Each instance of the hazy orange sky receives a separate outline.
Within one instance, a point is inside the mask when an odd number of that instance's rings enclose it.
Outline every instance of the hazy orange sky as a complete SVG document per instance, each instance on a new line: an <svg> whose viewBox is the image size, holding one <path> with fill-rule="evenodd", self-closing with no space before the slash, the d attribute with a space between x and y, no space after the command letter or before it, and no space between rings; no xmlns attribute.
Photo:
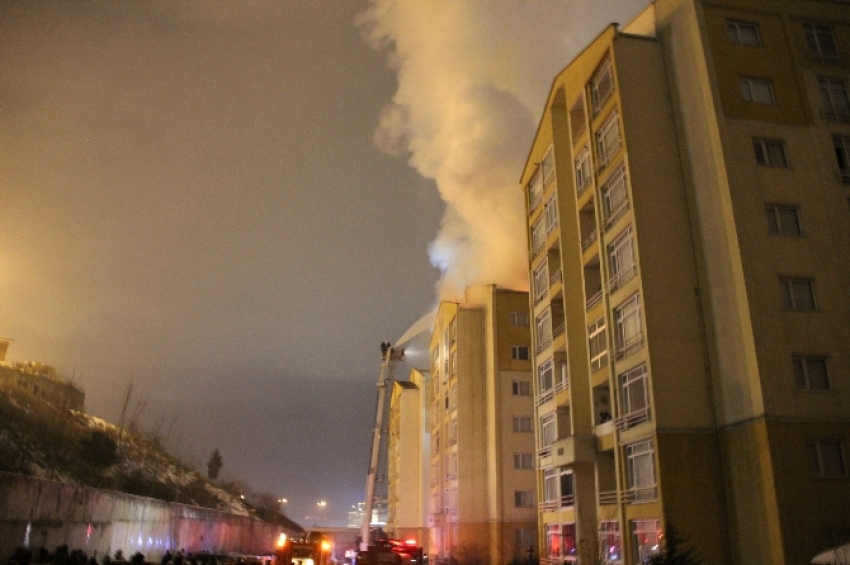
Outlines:
<svg viewBox="0 0 850 565"><path fill-rule="evenodd" d="M156 0L113 2L63 0L0 3L0 335L12 339L9 361L39 360L84 386L88 411L116 423L126 387L132 381L136 400L146 401L145 426L174 422L169 443L177 452L201 466L216 446L224 457L223 474L290 500L290 516L308 526L320 498L330 521L341 524L349 507L363 497L381 341L396 339L437 302L472 283L526 284L521 192L517 183L551 80L608 22L627 22L647 0L471 0L430 2L271 0L173 2Z"/></svg>

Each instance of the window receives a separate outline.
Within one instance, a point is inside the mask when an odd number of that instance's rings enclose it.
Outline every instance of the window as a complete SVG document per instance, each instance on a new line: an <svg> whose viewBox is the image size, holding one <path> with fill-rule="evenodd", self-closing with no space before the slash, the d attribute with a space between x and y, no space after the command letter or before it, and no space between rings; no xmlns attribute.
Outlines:
<svg viewBox="0 0 850 565"><path fill-rule="evenodd" d="M727 20L727 28L730 40L733 44L737 44L753 46L762 46L758 24L750 22Z"/></svg>
<svg viewBox="0 0 850 565"><path fill-rule="evenodd" d="M594 111L594 113L598 113L604 104L613 92L614 88L614 82L610 56L606 56L595 72L590 82L590 95Z"/></svg>
<svg viewBox="0 0 850 565"><path fill-rule="evenodd" d="M513 360L522 360L526 361L529 360L529 350L528 346L511 346L511 356Z"/></svg>
<svg viewBox="0 0 850 565"><path fill-rule="evenodd" d="M629 227L616 237L613 243L608 246L609 272L609 287L611 292L617 289L624 283L635 276L637 268L634 255L634 247L631 227Z"/></svg>
<svg viewBox="0 0 850 565"><path fill-rule="evenodd" d="M582 194L586 188L590 186L592 178L592 171L589 146L585 146L578 155L575 161L576 190L578 195Z"/></svg>
<svg viewBox="0 0 850 565"><path fill-rule="evenodd" d="M513 419L513 432L532 432L532 421L530 417L516 417L516 415Z"/></svg>
<svg viewBox="0 0 850 565"><path fill-rule="evenodd" d="M526 470L534 468L533 457L533 453L514 453L514 468L520 470Z"/></svg>
<svg viewBox="0 0 850 565"><path fill-rule="evenodd" d="M656 481L654 457L654 449L652 439L625 446L628 475L628 486L633 501L651 500L656 498Z"/></svg>
<svg viewBox="0 0 850 565"><path fill-rule="evenodd" d="M800 278L785 278L783 277L779 279L782 298L783 309L797 311L812 311L816 310L814 291L812 279Z"/></svg>
<svg viewBox="0 0 850 565"><path fill-rule="evenodd" d="M808 449L811 469L813 474L817 477L843 477L847 476L847 472L843 446L843 442L839 440L819 440L808 443Z"/></svg>
<svg viewBox="0 0 850 565"><path fill-rule="evenodd" d="M549 285L548 260L543 260L539 266L535 268L533 274L534 296L536 300L542 299L548 291Z"/></svg>
<svg viewBox="0 0 850 565"><path fill-rule="evenodd" d="M847 84L843 79L830 77L818 77L818 86L825 119L830 122L845 123L850 121L850 98L848 95Z"/></svg>
<svg viewBox="0 0 850 565"><path fill-rule="evenodd" d="M840 63L840 58L837 45L832 27L828 25L821 25L806 23L803 24L810 57L813 61L828 64L836 64Z"/></svg>
<svg viewBox="0 0 850 565"><path fill-rule="evenodd" d="M559 473L558 469L545 469L543 475L543 500L549 502L553 502L557 501L559 497L558 488L558 483Z"/></svg>
<svg viewBox="0 0 850 565"><path fill-rule="evenodd" d="M556 416L555 412L551 412L540 417L540 446L541 450L548 450L557 438L556 420Z"/></svg>
<svg viewBox="0 0 850 565"><path fill-rule="evenodd" d="M452 409L457 408L458 400L458 388L457 384L454 384L451 389L451 405Z"/></svg>
<svg viewBox="0 0 850 565"><path fill-rule="evenodd" d="M754 138L753 145L757 164L764 166L787 168L788 166L784 142L777 140Z"/></svg>
<svg viewBox="0 0 850 565"><path fill-rule="evenodd" d="M543 182L540 167L537 167L531 179L527 185L527 193L529 212L535 209L540 204L543 193Z"/></svg>
<svg viewBox="0 0 850 565"><path fill-rule="evenodd" d="M648 520L636 520L632 522L632 541L635 555L639 563L649 563L651 558L659 552L663 537L660 520L654 519Z"/></svg>
<svg viewBox="0 0 850 565"><path fill-rule="evenodd" d="M603 213L606 229L615 223L628 208L629 202L625 171L624 167L620 167L609 179L603 186L601 190L603 205Z"/></svg>
<svg viewBox="0 0 850 565"><path fill-rule="evenodd" d="M834 146L841 179L844 184L850 184L850 136L833 136Z"/></svg>
<svg viewBox="0 0 850 565"><path fill-rule="evenodd" d="M529 317L528 313L524 312L511 312L509 316L510 325L514 326L518 326L527 327L529 324Z"/></svg>
<svg viewBox="0 0 850 565"><path fill-rule="evenodd" d="M635 294L615 309L617 358L621 359L631 354L641 348L643 344L643 335L641 317L641 308L639 295Z"/></svg>
<svg viewBox="0 0 850 565"><path fill-rule="evenodd" d="M453 451L451 455L451 461L450 472L452 479L456 479L458 475L458 451Z"/></svg>
<svg viewBox="0 0 850 565"><path fill-rule="evenodd" d="M830 390L830 383L828 375L826 358L821 356L808 356L796 355L792 357L792 362L794 370L796 386L797 390L812 391L825 391Z"/></svg>
<svg viewBox="0 0 850 565"><path fill-rule="evenodd" d="M556 523L551 523L546 525L546 555L551 559L557 559L560 557L561 545L560 525Z"/></svg>
<svg viewBox="0 0 850 565"><path fill-rule="evenodd" d="M536 320L537 342L538 347L544 347L551 343L552 335L552 331L550 313L548 307L544 312L539 315Z"/></svg>
<svg viewBox="0 0 850 565"><path fill-rule="evenodd" d="M572 470L562 469L560 472L560 492L561 506L564 507L572 506L574 503L574 499L575 495L574 488L573 474Z"/></svg>
<svg viewBox="0 0 850 565"><path fill-rule="evenodd" d="M449 357L450 361L449 374L453 375L457 373L457 350L451 352Z"/></svg>
<svg viewBox="0 0 850 565"><path fill-rule="evenodd" d="M790 206L774 204L769 204L765 207L770 234L790 236L801 236L802 234L799 217L799 208L795 206Z"/></svg>
<svg viewBox="0 0 850 565"><path fill-rule="evenodd" d="M541 163L544 187L548 187L555 178L555 168L553 151L551 145L545 155Z"/></svg>
<svg viewBox="0 0 850 565"><path fill-rule="evenodd" d="M450 343L453 344L456 342L457 332L457 318L453 318L450 323L449 327Z"/></svg>
<svg viewBox="0 0 850 565"><path fill-rule="evenodd" d="M772 80L748 77L740 77L740 84L742 95L745 101L749 102L765 104L776 104Z"/></svg>
<svg viewBox="0 0 850 565"><path fill-rule="evenodd" d="M558 225L558 214L556 197L557 193L553 193L547 201L545 205L545 213L547 233L551 233Z"/></svg>
<svg viewBox="0 0 850 565"><path fill-rule="evenodd" d="M515 507L520 508L533 508L535 503L534 496L534 491L515 491Z"/></svg>
<svg viewBox="0 0 850 565"><path fill-rule="evenodd" d="M534 224L532 227L531 239L532 245L532 254L536 255L544 248L546 241L545 217L541 216Z"/></svg>
<svg viewBox="0 0 850 565"><path fill-rule="evenodd" d="M519 395L523 396L530 395L530 382L526 381L512 381L512 395Z"/></svg>
<svg viewBox="0 0 850 565"><path fill-rule="evenodd" d="M574 562L577 555L577 549L575 527L575 523L569 523L561 525L561 552L566 561L570 562Z"/></svg>
<svg viewBox="0 0 850 565"><path fill-rule="evenodd" d="M608 361L607 348L607 335L605 321L605 317L601 317L588 327L589 345L591 373L607 365Z"/></svg>
<svg viewBox="0 0 850 565"><path fill-rule="evenodd" d="M453 417L450 423L450 444L453 445L457 443L458 437L458 422L457 417Z"/></svg>
<svg viewBox="0 0 850 565"><path fill-rule="evenodd" d="M622 556L619 526L618 521L600 521L600 543L601 555L604 563L609 564L618 563L622 563Z"/></svg>
<svg viewBox="0 0 850 565"><path fill-rule="evenodd" d="M552 392L554 385L554 363L552 359L549 359L538 368L538 378L539 392L541 396L545 395Z"/></svg>
<svg viewBox="0 0 850 565"><path fill-rule="evenodd" d="M619 118L618 113L614 112L600 128L596 135L596 144L599 167L601 171L613 158L621 146L621 142L619 126Z"/></svg>
<svg viewBox="0 0 850 565"><path fill-rule="evenodd" d="M650 408L649 399L649 391L646 364L636 367L619 376L621 391L621 409L622 416L617 420L623 430L648 421Z"/></svg>

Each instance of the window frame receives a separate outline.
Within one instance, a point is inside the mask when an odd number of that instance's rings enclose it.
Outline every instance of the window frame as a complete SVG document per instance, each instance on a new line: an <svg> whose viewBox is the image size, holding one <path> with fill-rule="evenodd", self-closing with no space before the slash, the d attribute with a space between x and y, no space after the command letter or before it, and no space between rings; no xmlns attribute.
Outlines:
<svg viewBox="0 0 850 565"><path fill-rule="evenodd" d="M596 132L595 136L598 167L599 172L604 170L612 161L622 147L623 143L620 128L619 112L615 110L606 119ZM616 137L608 137L612 131L616 131Z"/></svg>
<svg viewBox="0 0 850 565"><path fill-rule="evenodd" d="M607 336L607 325L605 316L603 315L593 322L588 327L588 343L591 373L601 369L608 365L609 350ZM595 346L601 346L601 349L596 349Z"/></svg>
<svg viewBox="0 0 850 565"><path fill-rule="evenodd" d="M841 58L834 30L832 25L808 22L803 22L803 26L809 58L813 61L820 63L833 65L841 63ZM825 52L823 41L825 37L831 38L832 53ZM827 33L823 33L826 29Z"/></svg>
<svg viewBox="0 0 850 565"><path fill-rule="evenodd" d="M514 452L514 470L534 470L534 454L529 452Z"/></svg>
<svg viewBox="0 0 850 565"><path fill-rule="evenodd" d="M514 380L512 383L512 396L531 396L531 385L530 381L521 381Z"/></svg>
<svg viewBox="0 0 850 565"><path fill-rule="evenodd" d="M510 312L509 317L509 322L511 326L520 327L529 327L529 313L520 311L516 311L514 312Z"/></svg>
<svg viewBox="0 0 850 565"><path fill-rule="evenodd" d="M839 176L843 184L850 184L850 136L844 135L833 135L832 137L837 163L839 170Z"/></svg>
<svg viewBox="0 0 850 565"><path fill-rule="evenodd" d="M844 478L848 477L847 455L845 442L841 439L825 438L807 442L807 449L810 461L810 466L813 477L821 479L827 479ZM836 472L830 472L825 463L825 455L823 447L830 445L837 448L838 462L841 469Z"/></svg>
<svg viewBox="0 0 850 565"><path fill-rule="evenodd" d="M581 195L592 183L593 177L593 169L591 159L590 145L586 144L580 151L574 161L574 170L577 195Z"/></svg>
<svg viewBox="0 0 850 565"><path fill-rule="evenodd" d="M818 307L817 296L815 290L814 278L786 276L780 276L779 280L782 302L782 310L792 312L818 312Z"/></svg>
<svg viewBox="0 0 850 565"><path fill-rule="evenodd" d="M620 374L618 378L618 384L620 391L620 405L621 411L618 420L621 429L628 429L642 423L650 420L651 409L650 388L648 369L646 363L641 364Z"/></svg>
<svg viewBox="0 0 850 565"><path fill-rule="evenodd" d="M529 433L533 432L533 427L532 418L528 416L513 416L513 426L512 431L518 433Z"/></svg>
<svg viewBox="0 0 850 565"><path fill-rule="evenodd" d="M621 165L608 178L602 186L600 190L602 199L603 215L605 230L607 230L630 208L630 198L628 182L628 176L626 173L625 167ZM615 195L622 195L622 197L616 200L611 197Z"/></svg>
<svg viewBox="0 0 850 565"><path fill-rule="evenodd" d="M739 81L742 96L745 102L756 104L771 105L777 105L775 91L772 80L766 78L746 76L740 76ZM767 93L769 96L765 99L760 99L760 91L752 89L754 86L761 87L767 87Z"/></svg>
<svg viewBox="0 0 850 565"><path fill-rule="evenodd" d="M642 304L639 293L635 293L624 300L614 309L616 357L619 360L627 357L643 347L645 339L645 330L643 326ZM626 333L632 326L633 319L637 319L637 331Z"/></svg>
<svg viewBox="0 0 850 565"><path fill-rule="evenodd" d="M520 345L511 346L511 359L517 361L530 361L530 352L528 346Z"/></svg>
<svg viewBox="0 0 850 565"><path fill-rule="evenodd" d="M608 279L609 292L613 292L618 289L637 275L637 261L632 226L629 225L617 235L607 247L606 252L608 257L609 273L609 281ZM628 247L630 258L630 264L626 264L622 260L623 256L621 252L625 250Z"/></svg>
<svg viewBox="0 0 850 565"><path fill-rule="evenodd" d="M839 77L818 75L817 79L818 89L821 101L823 114L825 120L832 123L845 123L850 122L850 92L846 79Z"/></svg>
<svg viewBox="0 0 850 565"><path fill-rule="evenodd" d="M765 208L769 231L770 235L778 235L788 237L803 237L804 235L800 218L800 207L793 205L766 203ZM793 221L789 221L788 212L793 213Z"/></svg>
<svg viewBox="0 0 850 565"><path fill-rule="evenodd" d="M625 445L624 452L627 464L627 483L629 492L633 501L655 500L657 496L657 466L655 460L655 450L652 438ZM652 477L643 477L647 471Z"/></svg>
<svg viewBox="0 0 850 565"><path fill-rule="evenodd" d="M595 70L588 84L588 89L590 94L591 104L594 115L598 114L602 109L604 105L611 97L616 89L612 61L610 53L606 53Z"/></svg>
<svg viewBox="0 0 850 565"><path fill-rule="evenodd" d="M779 139L775 139L754 137L752 140L756 163L761 166L777 168L790 168L785 141Z"/></svg>
<svg viewBox="0 0 850 565"><path fill-rule="evenodd" d="M796 390L802 392L828 392L832 390L832 385L830 376L828 356L823 355L796 354L792 356L792 365ZM814 381L814 377L818 372L823 373L819 380ZM821 371L812 372L816 364Z"/></svg>
<svg viewBox="0 0 850 565"><path fill-rule="evenodd" d="M760 31L759 23L750 21L727 19L727 33L732 44L756 47L763 47ZM755 43L744 40L747 37L741 34L741 29L750 29L754 31L753 35L755 39Z"/></svg>

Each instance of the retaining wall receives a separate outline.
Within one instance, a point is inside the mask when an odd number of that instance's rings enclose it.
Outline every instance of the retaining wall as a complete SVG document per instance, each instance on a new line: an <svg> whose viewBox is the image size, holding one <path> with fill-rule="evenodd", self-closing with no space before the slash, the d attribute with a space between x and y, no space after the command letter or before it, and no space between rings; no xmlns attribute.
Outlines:
<svg viewBox="0 0 850 565"><path fill-rule="evenodd" d="M213 510L166 502L122 493L41 480L14 474L0 473L0 562L12 554L15 548L22 545L35 549L44 545L50 552L63 543L71 549L82 549L90 556L96 551L99 556L121 549L127 558L139 550L148 561L158 562L166 550L184 549L188 552L237 553L264 555L271 552L280 533L294 534L290 529L266 523L256 519Z"/></svg>

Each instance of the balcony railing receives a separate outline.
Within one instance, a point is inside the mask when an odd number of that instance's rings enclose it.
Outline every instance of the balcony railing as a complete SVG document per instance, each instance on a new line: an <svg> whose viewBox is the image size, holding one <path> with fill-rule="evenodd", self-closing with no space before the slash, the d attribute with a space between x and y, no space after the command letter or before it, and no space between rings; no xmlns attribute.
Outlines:
<svg viewBox="0 0 850 565"><path fill-rule="evenodd" d="M843 64L844 56L837 53L833 54L829 54L814 52L809 53L810 60L816 63L831 65L839 65Z"/></svg>
<svg viewBox="0 0 850 565"><path fill-rule="evenodd" d="M566 322L563 322L554 328L553 333L553 339L565 333L565 327Z"/></svg>
<svg viewBox="0 0 850 565"><path fill-rule="evenodd" d="M558 270L550 277L549 282L550 287L551 287L561 282L562 282L562 271Z"/></svg>
<svg viewBox="0 0 850 565"><path fill-rule="evenodd" d="M583 240L582 238L581 247L583 252L587 250L598 238L598 234L596 229L593 229Z"/></svg>
<svg viewBox="0 0 850 565"><path fill-rule="evenodd" d="M540 405L550 400L554 397L554 388L548 388L539 394L536 400L537 405Z"/></svg>
<svg viewBox="0 0 850 565"><path fill-rule="evenodd" d="M630 207L630 203L628 199L624 198L622 202L614 209L608 214L605 220L605 229L606 231L612 227L616 222Z"/></svg>
<svg viewBox="0 0 850 565"><path fill-rule="evenodd" d="M600 505L613 505L618 504L619 500L619 493L616 490L612 491L598 491L598 501Z"/></svg>
<svg viewBox="0 0 850 565"><path fill-rule="evenodd" d="M540 459L551 456L551 449L552 451L551 445L540 448L538 451L538 458Z"/></svg>
<svg viewBox="0 0 850 565"><path fill-rule="evenodd" d="M558 505L558 501L552 500L548 501L543 501L539 502L538 507L539 511L542 512L553 511L557 509Z"/></svg>
<svg viewBox="0 0 850 565"><path fill-rule="evenodd" d="M618 346L616 352L616 357L618 360L626 357L638 350L643 346L644 336L642 332L634 336L633 336Z"/></svg>
<svg viewBox="0 0 850 565"><path fill-rule="evenodd" d="M825 121L832 123L850 123L850 113L843 111L838 111L834 110L824 110L822 115Z"/></svg>
<svg viewBox="0 0 850 565"><path fill-rule="evenodd" d="M555 390L556 394L561 392L569 388L569 378L565 377L557 381L555 385Z"/></svg>
<svg viewBox="0 0 850 565"><path fill-rule="evenodd" d="M630 503L642 502L656 500L657 498L657 486L652 486L650 487L634 487L624 492L622 498L623 502Z"/></svg>
<svg viewBox="0 0 850 565"><path fill-rule="evenodd" d="M613 274L608 282L608 291L613 292L619 288L629 280L633 278L637 273L637 264L623 268L615 274Z"/></svg>
<svg viewBox="0 0 850 565"><path fill-rule="evenodd" d="M575 499L575 495L569 494L571 495L562 495L560 501L560 505L563 509L563 507L570 507L574 505Z"/></svg>
<svg viewBox="0 0 850 565"><path fill-rule="evenodd" d="M616 418L615 423L617 429L622 430L628 429L650 420L651 418L650 408L648 407L643 409L637 410Z"/></svg>
<svg viewBox="0 0 850 565"><path fill-rule="evenodd" d="M586 310L590 310L599 303L602 299L603 293L601 289L600 289L586 300Z"/></svg>
<svg viewBox="0 0 850 565"><path fill-rule="evenodd" d="M539 354L547 347L551 345L552 341L552 336L544 336L542 340L536 345L535 350L535 354Z"/></svg>

